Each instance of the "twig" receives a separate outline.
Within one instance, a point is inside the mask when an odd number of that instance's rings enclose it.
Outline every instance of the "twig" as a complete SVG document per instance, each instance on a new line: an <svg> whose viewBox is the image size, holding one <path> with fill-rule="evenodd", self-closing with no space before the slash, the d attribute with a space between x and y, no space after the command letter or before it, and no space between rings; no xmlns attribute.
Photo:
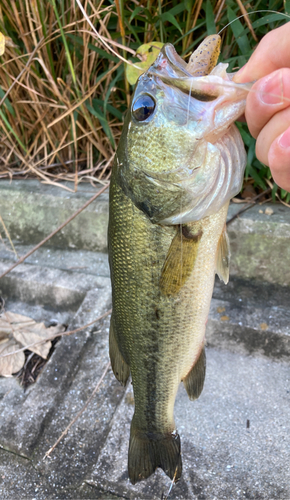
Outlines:
<svg viewBox="0 0 290 500"><path fill-rule="evenodd" d="M143 69L138 66L128 61L114 50L110 46L98 32L88 17L85 10L80 1L81 0L76 0L81 11L90 26L93 31L97 36L97 37L104 46L111 52L120 60L138 69Z"/></svg>
<svg viewBox="0 0 290 500"><path fill-rule="evenodd" d="M20 264L39 248L43 245L51 238L61 230L78 215L94 201L101 194L106 190L109 185L108 183L107 185L102 188L79 209L60 226L55 230L48 236L22 257L14 264L3 273L0 275L0 279L7 275L8 273Z"/></svg>
<svg viewBox="0 0 290 500"><path fill-rule="evenodd" d="M77 414L74 418L69 424L54 444L45 454L43 458L44 461L44 459L49 457L52 452L67 433L72 426L78 419L86 409L93 398L98 391L110 367L110 362L108 362L102 375L94 389L92 393L85 404L82 408Z"/></svg>
<svg viewBox="0 0 290 500"><path fill-rule="evenodd" d="M249 204L248 206L243 208L236 213L232 218L227 221L227 226L236 218L242 213L246 211L252 207L258 199L264 195L268 194L273 189L269 188L267 189L258 195L253 198L252 199L252 200L248 202Z"/></svg>
<svg viewBox="0 0 290 500"><path fill-rule="evenodd" d="M6 236L8 239L14 253L17 259L19 259L19 257L15 248L12 241L9 233L7 229L3 219L1 215L0 216L0 222L1 222L5 232Z"/></svg>
<svg viewBox="0 0 290 500"><path fill-rule="evenodd" d="M58 337L64 336L68 336L83 330L100 320L112 313L112 309L109 310L105 312L105 313L94 320L85 325L73 330L65 332L61 332L56 334L40 340L31 344L24 346L24 347L9 353L0 355L0 359L21 352L25 350L29 350L29 348L34 346L48 341L53 340Z"/></svg>
<svg viewBox="0 0 290 500"><path fill-rule="evenodd" d="M280 197L276 191L275 196L279 201L280 203L289 208L290 206L289 204L283 201ZM270 189L273 189L273 184L269 179L265 179L267 183L270 187Z"/></svg>
<svg viewBox="0 0 290 500"><path fill-rule="evenodd" d="M253 28L249 18L248 13L243 4L241 0L236 0L241 12L243 15L250 31L255 41L258 42L258 39Z"/></svg>

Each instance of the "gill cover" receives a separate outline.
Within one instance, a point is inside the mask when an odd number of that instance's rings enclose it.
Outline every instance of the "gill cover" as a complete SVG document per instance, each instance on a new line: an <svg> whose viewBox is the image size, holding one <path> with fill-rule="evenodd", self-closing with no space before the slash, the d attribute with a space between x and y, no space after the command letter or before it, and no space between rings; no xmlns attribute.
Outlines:
<svg viewBox="0 0 290 500"><path fill-rule="evenodd" d="M187 65L178 55L171 44L165 44L154 64L138 80L123 132L117 155L119 181L126 193L138 208L142 210L153 222L171 225L195 221L215 213L240 190L246 161L246 156L241 136L233 123L244 111L248 86L235 84L226 72L227 65L223 64L215 65L218 59L220 39L217 34L206 39L193 54Z"/></svg>

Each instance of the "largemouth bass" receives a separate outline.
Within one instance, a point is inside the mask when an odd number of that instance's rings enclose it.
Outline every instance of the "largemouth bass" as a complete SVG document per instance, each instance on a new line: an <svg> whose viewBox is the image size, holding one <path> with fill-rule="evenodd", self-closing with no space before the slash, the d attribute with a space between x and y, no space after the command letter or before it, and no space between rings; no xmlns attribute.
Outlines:
<svg viewBox="0 0 290 500"><path fill-rule="evenodd" d="M243 143L237 128L233 123L244 111L247 85L233 84L224 64L216 65L219 54L220 37L215 35L207 38L192 55L188 64L181 59L170 44L165 44L153 65L138 80L130 108L127 114L113 169L110 188L109 255L111 272L113 309L110 330L110 355L113 372L122 385L126 383L131 372L134 394L135 410L131 425L128 459L129 478L133 484L148 477L160 466L171 479L179 480L182 470L180 440L174 421L174 403L179 384L183 382L191 400L198 398L202 390L205 376L205 329L213 288L215 271L224 282L228 282L229 248L225 225L229 200L240 191L246 159Z"/></svg>

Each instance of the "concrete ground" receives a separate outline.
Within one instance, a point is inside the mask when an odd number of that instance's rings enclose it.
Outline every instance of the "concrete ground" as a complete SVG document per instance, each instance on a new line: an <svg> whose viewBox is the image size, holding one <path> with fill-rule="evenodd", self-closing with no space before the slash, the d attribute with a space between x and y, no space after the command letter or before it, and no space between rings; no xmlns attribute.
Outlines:
<svg viewBox="0 0 290 500"><path fill-rule="evenodd" d="M269 499L290 500L290 341L289 302L290 296L289 251L290 217L284 207L273 205L274 215L266 216L263 205L251 209L229 226L233 257L233 272L228 286L216 282L207 329L207 374L203 393L197 401L190 402L181 383L175 406L175 416L182 443L183 477L172 489L168 499ZM125 389L116 381L110 369L105 373L108 363L108 336L109 320L109 316L80 332L61 339L36 382L24 391L15 378L0 378L0 499L71 499L120 498L157 499L166 498L171 482L160 469L147 480L132 487L127 476L127 454L130 423L134 407L131 384ZM92 321L111 308L111 295L106 247L107 195L103 195L101 200L95 202L70 231L69 226L53 245L42 248L0 281L0 295L5 298L7 310L29 315L48 324L56 320L68 324L69 331ZM25 182L25 190L21 182L16 186L5 184L0 189L0 212L11 234L19 255L25 254L34 243L29 238L36 223L39 240L49 233L93 194L93 187L84 186L77 196L33 182ZM99 388L86 409L47 458L46 454L69 424L83 407L98 384ZM15 260L6 240L0 249L0 274ZM26 204L27 217L23 213L21 223L16 208ZM39 214L41 207L45 207L43 227ZM62 206L57 217L49 211ZM231 206L231 215L241 208ZM74 244L74 232L78 235Z"/></svg>

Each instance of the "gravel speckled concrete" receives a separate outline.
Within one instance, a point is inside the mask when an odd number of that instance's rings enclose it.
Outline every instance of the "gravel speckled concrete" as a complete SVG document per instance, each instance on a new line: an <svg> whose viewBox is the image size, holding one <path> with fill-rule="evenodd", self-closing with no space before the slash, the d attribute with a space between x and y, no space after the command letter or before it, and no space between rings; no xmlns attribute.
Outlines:
<svg viewBox="0 0 290 500"><path fill-rule="evenodd" d="M174 488L170 498L226 499L239 498L288 500L290 496L290 437L289 433L290 371L290 363L278 363L262 358L246 357L224 351L207 349L207 371L205 387L201 397L195 402L190 402L185 390L181 384L175 407L176 422L181 438L184 465L183 478ZM131 387L129 387L125 398L115 415L112 428L89 482L126 498L160 498L162 493L166 493L170 485L170 480L160 471L149 479L134 486L128 482L126 465L130 420L133 412Z"/></svg>

